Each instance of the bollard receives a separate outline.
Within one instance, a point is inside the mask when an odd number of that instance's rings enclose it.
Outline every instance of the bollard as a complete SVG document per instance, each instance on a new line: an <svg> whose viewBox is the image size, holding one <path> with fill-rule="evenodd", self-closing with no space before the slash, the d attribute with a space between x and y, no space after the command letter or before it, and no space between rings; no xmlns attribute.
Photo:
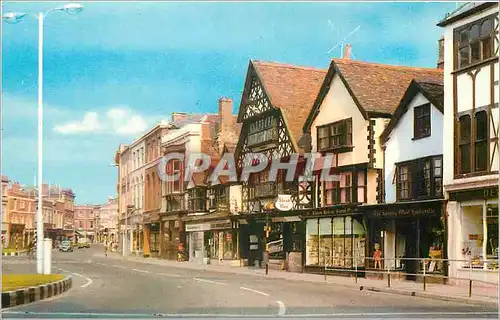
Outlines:
<svg viewBox="0 0 500 320"><path fill-rule="evenodd" d="M423 278L423 291L426 291L426 276L424 273Z"/></svg>
<svg viewBox="0 0 500 320"><path fill-rule="evenodd" d="M326 283L327 280L327 276L326 267L325 265L324 272L324 277Z"/></svg>
<svg viewBox="0 0 500 320"><path fill-rule="evenodd" d="M469 280L469 289L468 296L471 297L472 293L472 280L473 279Z"/></svg>
<svg viewBox="0 0 500 320"><path fill-rule="evenodd" d="M389 289L391 286L391 274L389 273L387 274L388 284Z"/></svg>
<svg viewBox="0 0 500 320"><path fill-rule="evenodd" d="M355 274L355 284L359 283L358 282L358 273L356 269Z"/></svg>
<svg viewBox="0 0 500 320"><path fill-rule="evenodd" d="M268 275L269 269L269 265L266 261L266 275Z"/></svg>

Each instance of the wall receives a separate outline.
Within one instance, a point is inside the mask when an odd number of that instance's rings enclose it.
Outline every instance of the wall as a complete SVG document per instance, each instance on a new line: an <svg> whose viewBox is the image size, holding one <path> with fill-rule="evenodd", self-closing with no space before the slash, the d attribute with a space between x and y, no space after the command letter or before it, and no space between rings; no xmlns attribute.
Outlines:
<svg viewBox="0 0 500 320"><path fill-rule="evenodd" d="M232 185L229 187L230 207L230 212L234 214L242 211L242 186L240 185Z"/></svg>
<svg viewBox="0 0 500 320"><path fill-rule="evenodd" d="M385 202L390 203L396 201L396 190L395 175L396 163L428 156L443 154L443 114L431 104L431 136L422 139L412 140L414 133L414 107L427 103L429 101L419 92L411 101L405 114L400 118L398 123L391 133L387 142L386 142L384 179L385 181Z"/></svg>
<svg viewBox="0 0 500 320"><path fill-rule="evenodd" d="M317 151L317 128L315 127L352 117L352 125L353 143L354 147L353 151L339 154L339 166L360 163L364 163L368 162L368 142L367 138L368 134L367 127L368 123L363 116L349 94L345 86L338 75L335 75L332 80L329 92L326 95L320 107L319 113L313 122L311 127L312 147L313 152Z"/></svg>
<svg viewBox="0 0 500 320"><path fill-rule="evenodd" d="M374 149L374 160L373 167L379 169L383 169L384 161L384 157L383 152L382 145L379 138L382 133L389 122L391 120L387 118L372 118L371 121L375 121L375 125L373 126L375 143L373 147Z"/></svg>
<svg viewBox="0 0 500 320"><path fill-rule="evenodd" d="M444 185L451 184L454 180L454 159L453 154L454 150L453 137L453 126L454 122L453 115L453 75L452 77L454 55L453 46L453 29L460 26L497 12L499 9L494 6L481 14L476 14L451 24L444 28L445 45L444 56L445 61L444 68L444 105L445 105L443 150L444 174ZM470 81L470 75L463 74L458 77L457 89L458 95L458 110L467 110L472 108L472 95ZM481 69L477 76L476 91L476 106L482 106L488 104L490 96L488 83L489 75L489 67ZM498 166L498 151L493 160L494 165L493 170L497 170ZM493 108L493 118L498 120L498 108ZM498 62L495 65L495 80L498 81ZM498 102L498 86L495 86L495 102ZM489 133L493 136L493 132Z"/></svg>

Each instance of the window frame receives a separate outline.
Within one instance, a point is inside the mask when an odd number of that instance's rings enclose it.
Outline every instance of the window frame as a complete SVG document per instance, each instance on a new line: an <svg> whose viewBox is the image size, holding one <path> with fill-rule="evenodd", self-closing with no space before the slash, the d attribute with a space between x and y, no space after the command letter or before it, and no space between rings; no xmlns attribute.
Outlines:
<svg viewBox="0 0 500 320"><path fill-rule="evenodd" d="M206 198L206 188L204 187L195 187L188 190L188 211L195 212L202 212L207 210Z"/></svg>
<svg viewBox="0 0 500 320"><path fill-rule="evenodd" d="M474 116L475 136L473 140L474 146L474 160L473 162L474 172L485 172L488 170L489 160L488 151L489 133L488 114L486 110L480 110L475 112ZM486 136L479 138L478 135L479 131L478 120L478 114L483 114L485 118L484 125L485 123L486 128L483 128ZM487 158L482 160L485 161L485 168L478 168L478 155L481 154L478 150L478 145L485 149L484 154Z"/></svg>
<svg viewBox="0 0 500 320"><path fill-rule="evenodd" d="M430 199L442 198L443 194L443 159L442 155L435 155L402 162L396 163L396 197L397 201L406 201ZM406 175L406 179L402 181L401 177ZM403 167L407 170L404 175L403 174ZM426 169L429 176L425 176ZM403 191L407 191L407 194L402 194ZM439 174L437 173L437 169L439 169ZM427 169L427 163L429 165Z"/></svg>
<svg viewBox="0 0 500 320"><path fill-rule="evenodd" d="M319 126L316 127L317 133L316 131L317 150L321 152L321 151L325 151L344 152L351 151L353 147L353 140L352 117L350 117L330 123ZM328 141L327 146L322 146L322 141ZM323 135L326 130L327 135Z"/></svg>
<svg viewBox="0 0 500 320"><path fill-rule="evenodd" d="M469 111L460 113L455 120L458 133L457 134L457 151L455 155L455 160L458 164L456 167L455 178L461 178L465 176L488 174L490 171L490 157L489 153L490 135L490 115L488 109L479 108L474 111L476 112ZM477 166L479 161L477 149L480 144L486 150L482 154L486 154L486 159L483 159L485 166L484 168L478 168ZM478 115L482 114L485 118L483 122L485 126L484 130L479 131L478 120ZM463 128L466 123L468 127L469 132L463 132ZM478 137L478 132L484 132L486 136ZM468 153L465 158L463 155L465 149ZM465 169L464 168L464 164L466 164Z"/></svg>
<svg viewBox="0 0 500 320"><path fill-rule="evenodd" d="M455 69L462 69L494 57L495 19L496 14L493 14L459 27L454 30L454 54L455 64L454 62ZM487 34L483 34L482 27L485 22L490 21L491 29ZM472 47L479 44L478 52L479 56L477 60L473 60L473 52ZM460 54L462 49L467 49L467 62L463 63ZM477 37L471 38L471 32L474 27L477 27L478 31ZM485 55L485 42L489 42L490 51L488 56ZM467 32L467 41L461 41L461 35L463 32Z"/></svg>
<svg viewBox="0 0 500 320"><path fill-rule="evenodd" d="M246 138L247 142L247 146L250 148L256 148L265 145L276 143L278 142L278 120L274 114L268 114L256 119L249 124ZM253 141L251 137L257 137L264 136L263 132L269 132L268 139L259 140L258 138Z"/></svg>
<svg viewBox="0 0 500 320"><path fill-rule="evenodd" d="M413 140L425 138L431 136L432 129L431 108L431 103L426 103L421 105L415 106L413 109L413 115L414 135ZM427 124L426 122L427 119Z"/></svg>

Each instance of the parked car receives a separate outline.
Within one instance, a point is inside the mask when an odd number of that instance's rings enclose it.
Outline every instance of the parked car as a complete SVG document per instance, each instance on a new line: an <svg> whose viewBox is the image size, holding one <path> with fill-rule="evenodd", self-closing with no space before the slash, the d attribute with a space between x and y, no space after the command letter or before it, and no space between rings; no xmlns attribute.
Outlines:
<svg viewBox="0 0 500 320"><path fill-rule="evenodd" d="M90 243L89 239L85 238L79 238L77 244L77 246L79 249L84 248L90 248Z"/></svg>
<svg viewBox="0 0 500 320"><path fill-rule="evenodd" d="M71 242L72 241L67 240L63 240L65 241L62 241L59 247L59 251L64 252L73 252L73 246Z"/></svg>

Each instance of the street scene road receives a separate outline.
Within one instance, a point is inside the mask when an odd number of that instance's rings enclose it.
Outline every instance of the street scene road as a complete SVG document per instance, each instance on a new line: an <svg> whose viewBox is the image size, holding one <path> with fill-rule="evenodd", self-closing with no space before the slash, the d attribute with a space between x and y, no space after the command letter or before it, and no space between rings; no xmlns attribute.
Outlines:
<svg viewBox="0 0 500 320"><path fill-rule="evenodd" d="M54 252L53 261L53 273L71 274L73 278L73 288L68 292L54 298L12 308L2 311L5 317L56 315L74 316L95 314L106 315L196 315L297 316L304 317L318 315L337 317L375 317L420 318L425 317L450 318L497 318L497 310L486 306L440 301L422 298L355 290L326 284L258 277L244 274L215 272L183 268L181 263L178 268L124 260L118 253L112 253L105 257L103 247L95 243L90 249L83 249L72 252ZM4 257L2 273L26 273L35 272L36 267L33 260L21 257Z"/></svg>

